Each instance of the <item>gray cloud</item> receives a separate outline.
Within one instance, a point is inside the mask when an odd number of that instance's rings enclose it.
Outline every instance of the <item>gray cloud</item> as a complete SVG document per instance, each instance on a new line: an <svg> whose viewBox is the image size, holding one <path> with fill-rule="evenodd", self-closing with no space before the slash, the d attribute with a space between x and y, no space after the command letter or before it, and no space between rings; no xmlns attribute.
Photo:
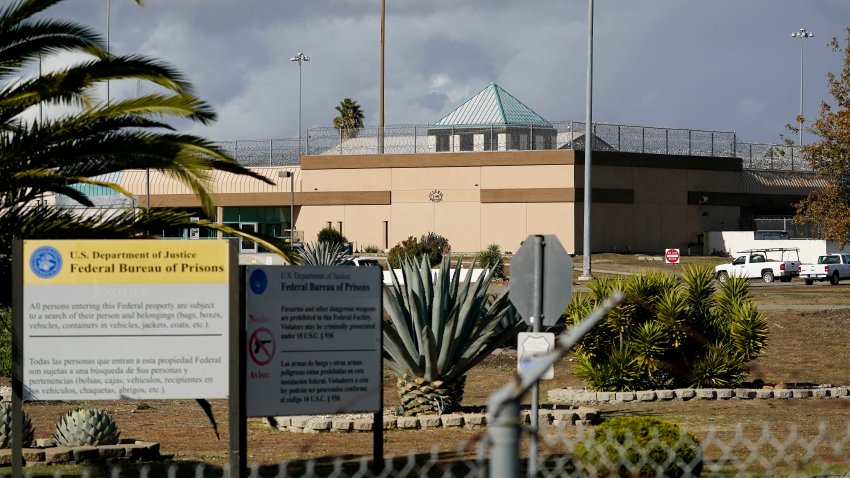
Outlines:
<svg viewBox="0 0 850 478"><path fill-rule="evenodd" d="M845 19L850 18L850 1L801 2L797 0L717 0L713 2L683 2L679 0L636 0L628 2L595 2L594 120L604 122L736 131L743 141L776 141L799 111L800 40L790 39L790 33L803 26L817 34L804 42L806 115L813 119L820 101L827 98L825 74L840 70L843 59L825 46L832 36L844 37ZM161 58L177 66L196 84L199 95L215 106L221 120L211 127L185 127L214 139L289 137L297 135L299 67L288 58L301 50L312 58L302 65L303 127L330 126L336 103L349 96L364 106L368 123L377 123L379 66L379 0L244 0L147 0L142 8L130 0L111 0L111 45L116 53L140 53ZM385 106L387 123L430 123L491 82L496 82L550 121L584 120L587 4L586 0L518 2L506 0L387 0ZM66 0L46 14L78 20L105 33L107 0ZM125 85L118 94L133 94L133 85Z"/></svg>

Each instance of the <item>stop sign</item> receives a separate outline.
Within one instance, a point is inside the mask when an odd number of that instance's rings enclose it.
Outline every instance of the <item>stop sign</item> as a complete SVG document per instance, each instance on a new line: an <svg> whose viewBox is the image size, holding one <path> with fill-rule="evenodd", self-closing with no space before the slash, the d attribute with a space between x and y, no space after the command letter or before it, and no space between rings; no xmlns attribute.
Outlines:
<svg viewBox="0 0 850 478"><path fill-rule="evenodd" d="M679 249L665 249L665 262L667 263L674 264L679 263L680 257L680 253Z"/></svg>

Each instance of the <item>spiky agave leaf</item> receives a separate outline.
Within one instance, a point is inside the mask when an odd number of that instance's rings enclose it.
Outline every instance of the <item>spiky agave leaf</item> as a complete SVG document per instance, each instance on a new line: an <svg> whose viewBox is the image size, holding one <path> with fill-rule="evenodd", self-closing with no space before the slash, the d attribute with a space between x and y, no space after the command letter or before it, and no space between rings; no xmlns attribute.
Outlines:
<svg viewBox="0 0 850 478"><path fill-rule="evenodd" d="M302 250L294 254L293 259L296 265L309 266L336 266L342 264L343 260L344 250L342 244L336 242L320 241L315 243L307 243Z"/></svg>
<svg viewBox="0 0 850 478"><path fill-rule="evenodd" d="M97 409L87 409L81 408L68 412L60 418L54 431L54 438L58 445L67 447L108 445L117 444L120 433L115 422L107 412Z"/></svg>
<svg viewBox="0 0 850 478"><path fill-rule="evenodd" d="M401 286L395 271L392 275L392 284L385 286L384 307L389 319L384 328L384 342L389 366L400 376L418 377L427 382L450 384L459 379L494 348L514 337L524 325L513 309L506 292L494 299L487 292L495 267L487 268L474 283L471 272L461 281L461 259L454 266L449 257L445 257L436 271L432 271L427 257L418 262L414 258L404 257L401 261L401 271L405 285Z"/></svg>
<svg viewBox="0 0 850 478"><path fill-rule="evenodd" d="M12 447L13 443L12 439L13 431L12 406L12 402L2 402L0 405L0 448L4 449ZM25 411L23 412L22 447L29 447L33 441L34 429L31 419Z"/></svg>

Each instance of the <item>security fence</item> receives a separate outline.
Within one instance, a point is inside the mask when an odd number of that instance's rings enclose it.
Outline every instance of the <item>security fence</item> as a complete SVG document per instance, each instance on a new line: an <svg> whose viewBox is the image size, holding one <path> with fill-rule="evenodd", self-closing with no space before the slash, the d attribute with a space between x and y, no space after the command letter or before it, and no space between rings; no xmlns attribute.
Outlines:
<svg viewBox="0 0 850 478"><path fill-rule="evenodd" d="M245 166L283 166L300 164L300 155L330 155L343 156L385 153L390 154L426 154L444 152L523 150L584 149L585 123L580 121L560 121L552 124L552 128L535 125L508 125L437 127L426 124L392 125L381 128L377 126L366 126L353 130L340 130L330 127L311 128L304 138L221 141L216 144ZM812 171L811 162L802 155L800 146L739 142L734 132L715 131L602 123L593 123L594 150L679 156L722 157L741 157L744 169L794 171Z"/></svg>
<svg viewBox="0 0 850 478"><path fill-rule="evenodd" d="M535 465L539 477L561 477L656 476L749 477L758 476L781 477L850 476L850 427L832 423L772 426L768 425L711 429L697 436L687 433L672 436L654 431L638 435L608 433L596 434L593 427L566 425L544 425L539 432L540 449ZM402 478L425 477L510 478L493 471L490 466L491 450L485 434L479 440L461 443L452 451L435 451L385 458L382 471L375 470L371 457L340 456L267 465L251 465L246 475L253 478L270 477ZM107 465L85 469L81 477L173 477L227 477L226 467L208 464L159 462L147 464L124 462L119 465ZM526 476L529 464L527 452L520 457L520 476ZM530 431L525 427L519 450L527 450ZM0 477L10 476L7 468L0 470ZM421 430L410 430L402 433L428 433ZM63 476L58 470L52 476Z"/></svg>

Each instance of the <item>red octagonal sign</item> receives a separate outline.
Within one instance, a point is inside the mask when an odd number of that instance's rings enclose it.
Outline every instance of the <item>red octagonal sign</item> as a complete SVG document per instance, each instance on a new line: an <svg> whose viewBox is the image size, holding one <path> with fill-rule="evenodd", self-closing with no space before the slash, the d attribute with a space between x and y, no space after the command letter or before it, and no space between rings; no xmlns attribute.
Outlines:
<svg viewBox="0 0 850 478"><path fill-rule="evenodd" d="M679 263L680 257L680 249L665 249L665 262L667 263L674 264Z"/></svg>

